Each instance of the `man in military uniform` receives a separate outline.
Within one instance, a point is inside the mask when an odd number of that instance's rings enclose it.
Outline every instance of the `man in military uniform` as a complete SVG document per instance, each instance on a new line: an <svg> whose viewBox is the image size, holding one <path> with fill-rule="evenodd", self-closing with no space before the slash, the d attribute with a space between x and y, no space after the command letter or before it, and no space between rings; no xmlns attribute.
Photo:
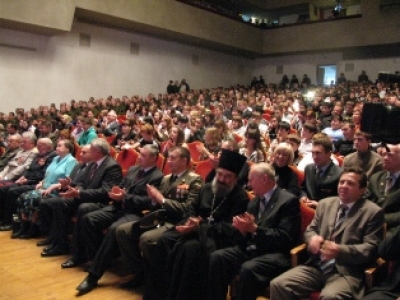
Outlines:
<svg viewBox="0 0 400 300"><path fill-rule="evenodd" d="M169 228L180 221L188 207L196 197L203 184L202 178L190 170L189 166L190 162L190 152L185 147L176 147L169 151L167 164L169 164L171 174L164 177L161 183L159 191L153 186L147 185L147 191L149 196L152 200L152 211L162 208L166 210L166 218L164 226L146 232L140 236L140 249L139 248L139 236L131 230L134 222L126 223L118 227L116 231L117 240L122 257L135 277L131 280L123 285L127 287L133 287L141 285L144 280L143 261L140 251L141 250L146 261L149 257L156 245L158 238Z"/></svg>
<svg viewBox="0 0 400 300"><path fill-rule="evenodd" d="M232 220L234 216L244 213L247 209L248 199L247 193L237 184L238 176L246 161L246 157L230 150L222 149L215 178L211 183L207 183L199 192L196 198L192 201L179 224L164 233L159 238L156 247L148 258L150 262L147 279L143 300L170 299L180 300L187 299L207 299L207 281L209 269L208 264L210 254L216 250L232 246L236 243L239 233L232 225Z"/></svg>

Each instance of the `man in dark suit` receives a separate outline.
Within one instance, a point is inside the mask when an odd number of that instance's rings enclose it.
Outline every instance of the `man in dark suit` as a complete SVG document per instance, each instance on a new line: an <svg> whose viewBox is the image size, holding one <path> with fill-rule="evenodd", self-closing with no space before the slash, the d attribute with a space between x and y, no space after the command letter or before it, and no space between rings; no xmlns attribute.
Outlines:
<svg viewBox="0 0 400 300"><path fill-rule="evenodd" d="M399 262L400 258L399 256L400 242L400 226L395 229L393 233L385 239L382 242L379 246L379 256L388 261L393 261L395 267L390 274L389 277L378 286L371 289L368 293L362 300L398 300L400 297L400 266Z"/></svg>
<svg viewBox="0 0 400 300"><path fill-rule="evenodd" d="M265 288L273 278L287 270L290 266L289 250L297 245L300 239L300 210L298 198L277 186L274 168L270 164L261 163L252 166L249 175L249 184L257 197L248 203L247 213L234 217L233 226L242 234L237 246L218 250L211 254L209 276L210 299L226 299L227 288L236 274L240 275L237 294L237 299L255 299L264 292Z"/></svg>
<svg viewBox="0 0 400 300"><path fill-rule="evenodd" d="M189 167L190 161L190 153L187 148L179 147L169 150L167 165L168 163L172 174L164 177L159 188L148 185L147 190L150 200L146 203L142 203L142 209L150 207L152 211L162 208L166 210L166 221L164 225L152 230L146 232L140 236L135 232L132 231L133 222L123 224L117 228L116 234L119 248L124 261L135 277L123 285L127 287L135 287L144 283L144 263L142 257L141 250L146 263L150 260L158 239L167 229L171 228L181 220L187 208L194 200L203 185L203 180L199 175L191 171Z"/></svg>
<svg viewBox="0 0 400 300"><path fill-rule="evenodd" d="M92 263L88 270L88 275L82 283L76 289L81 293L86 293L93 289L107 268L111 263L112 259L118 255L118 246L115 233L118 226L128 222L137 221L141 218L143 209L149 209L151 200L147 193L147 184L158 187L163 177L163 173L156 166L159 153L158 147L153 145L145 145L140 151L138 159L138 165L130 168L126 177L121 183L120 187L114 186L108 196L113 200L113 204L107 206L98 210L86 214L82 220L82 243L86 244L86 252L89 259L94 258ZM109 228L104 239L102 230ZM83 254L77 254L81 257Z"/></svg>
<svg viewBox="0 0 400 300"><path fill-rule="evenodd" d="M379 244L383 235L384 215L382 209L370 201L363 198L367 183L367 175L357 167L346 169L340 178L338 186L338 197L332 197L324 199L318 204L316 213L311 223L307 228L304 236L308 251L311 255L310 259L303 265L293 268L273 280L270 286L270 300L287 300L307 297L311 292L321 290L320 299L360 299L364 292L364 269L377 258Z"/></svg>
<svg viewBox="0 0 400 300"><path fill-rule="evenodd" d="M374 202L384 210L385 214L385 220L387 227L387 232L390 233L394 230L394 228L400 225L400 170L400 145L395 145L387 144L382 151L384 171L377 172L371 176L366 194L366 198Z"/></svg>
<svg viewBox="0 0 400 300"><path fill-rule="evenodd" d="M40 246L58 244L63 244L67 245L68 241L63 229L68 227L69 221L67 218L62 218L58 219L53 216L53 206L62 205L63 202L61 202L59 197L53 197L41 202L39 211L41 223L42 227L49 230L49 233L47 239L38 242L37 245ZM75 165L75 166L72 170L68 179L59 181L62 182L61 191L66 191L69 185L73 186L77 186L84 178L85 170L90 162L92 161L90 153L90 145L86 145L81 147L80 158L81 162Z"/></svg>
<svg viewBox="0 0 400 300"><path fill-rule="evenodd" d="M220 157L216 175L212 183L206 184L199 192L197 196L189 206L187 211L179 224L162 234L158 241L157 247L151 259L150 279L147 283L143 299L147 300L154 299L173 299L177 300L190 299L207 299L207 279L209 270L208 266L209 256L213 251L234 245L237 237L237 231L232 226L232 217L245 212L248 204L248 197L246 193L237 183L238 175L246 161L244 156L229 150L223 149Z"/></svg>
<svg viewBox="0 0 400 300"><path fill-rule="evenodd" d="M342 170L332 162L331 158L332 148L332 143L326 135L322 134L317 134L313 136L312 147L312 155L314 163L306 166L305 171L305 178L301 187L301 196L300 200L313 208L317 207L318 201L324 198L337 195L337 186Z"/></svg>
<svg viewBox="0 0 400 300"><path fill-rule="evenodd" d="M68 223L70 217L76 214L79 207L78 219L75 225L73 238L74 240L75 251L79 251L83 245L79 245L81 230L81 226L80 221L84 214L102 207L107 204L111 200L108 194L112 187L119 184L122 178L122 169L110 155L110 146L106 140L101 138L97 138L92 141L90 145L90 153L92 161L85 169L79 182L75 185L70 185L65 192L60 193L60 198L53 199L51 204L53 216L60 225L57 229L57 236L60 237L56 244L53 241L47 241L53 243L42 252L42 257L52 256L69 253L69 248L67 243ZM81 263L84 258L79 258Z"/></svg>

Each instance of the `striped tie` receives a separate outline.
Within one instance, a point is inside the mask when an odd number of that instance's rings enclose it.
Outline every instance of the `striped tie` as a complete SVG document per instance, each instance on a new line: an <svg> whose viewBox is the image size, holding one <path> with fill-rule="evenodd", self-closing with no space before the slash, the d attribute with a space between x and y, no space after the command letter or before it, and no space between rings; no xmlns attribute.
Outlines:
<svg viewBox="0 0 400 300"><path fill-rule="evenodd" d="M346 205L341 205L339 209L337 217L334 228L332 232L330 240L335 241L337 237L338 233L338 230L343 222L344 222L348 208ZM331 274L334 269L335 265L335 259L332 259L328 261L320 261L320 267L322 272L325 277Z"/></svg>

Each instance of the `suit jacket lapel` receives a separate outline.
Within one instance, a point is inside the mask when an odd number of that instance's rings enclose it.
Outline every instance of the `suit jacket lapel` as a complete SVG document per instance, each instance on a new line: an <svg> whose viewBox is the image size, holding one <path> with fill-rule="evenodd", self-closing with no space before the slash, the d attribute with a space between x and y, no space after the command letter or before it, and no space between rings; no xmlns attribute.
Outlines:
<svg viewBox="0 0 400 300"><path fill-rule="evenodd" d="M333 173L332 166L335 164L331 161L327 168L326 169L323 175L320 179L320 181L330 181L330 177L331 178L333 174L332 171Z"/></svg>
<svg viewBox="0 0 400 300"><path fill-rule="evenodd" d="M139 185L140 184L144 181L148 180L148 176L149 178L153 172L156 168L155 167L145 172L141 177L136 179L140 170L140 167L135 174L135 180L133 182L133 186Z"/></svg>
<svg viewBox="0 0 400 300"><path fill-rule="evenodd" d="M330 240L331 236L332 236L333 230L335 226L336 219L340 204L339 199L338 197L335 202L334 200L329 207L327 207L328 212L329 210L328 217L328 228L327 236L323 236L327 239Z"/></svg>

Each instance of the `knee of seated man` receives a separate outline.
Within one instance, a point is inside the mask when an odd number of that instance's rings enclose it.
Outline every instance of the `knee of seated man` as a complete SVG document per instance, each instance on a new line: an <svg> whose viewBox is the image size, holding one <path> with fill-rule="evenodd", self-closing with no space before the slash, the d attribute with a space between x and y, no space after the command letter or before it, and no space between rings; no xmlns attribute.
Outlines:
<svg viewBox="0 0 400 300"><path fill-rule="evenodd" d="M240 274L240 278L247 279L245 278L253 277L254 275L254 263L250 260L245 262L241 265Z"/></svg>
<svg viewBox="0 0 400 300"><path fill-rule="evenodd" d="M126 237L130 237L130 229L127 228L127 227L129 223L125 223L117 227L116 230L115 235L116 233L117 240L122 240L126 238ZM131 227L132 226L128 227L131 228Z"/></svg>
<svg viewBox="0 0 400 300"><path fill-rule="evenodd" d="M271 279L270 286L270 290L272 291L276 289L279 290L281 290L285 288L284 281L282 280L280 280L280 276L277 277L272 280Z"/></svg>
<svg viewBox="0 0 400 300"><path fill-rule="evenodd" d="M218 250L217 250L211 253L210 258L210 263L212 264L220 261L224 259L224 249L220 249Z"/></svg>
<svg viewBox="0 0 400 300"><path fill-rule="evenodd" d="M78 211L78 215L84 215L90 212L95 210L97 207L98 209L97 204L95 208L95 204L91 203L84 203L80 205L79 206Z"/></svg>

